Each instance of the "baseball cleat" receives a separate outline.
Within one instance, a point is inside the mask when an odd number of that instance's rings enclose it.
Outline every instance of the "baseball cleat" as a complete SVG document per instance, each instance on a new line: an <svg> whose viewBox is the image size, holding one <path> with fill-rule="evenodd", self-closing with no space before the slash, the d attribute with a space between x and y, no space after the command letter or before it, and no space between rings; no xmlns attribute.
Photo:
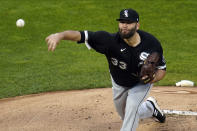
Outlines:
<svg viewBox="0 0 197 131"><path fill-rule="evenodd" d="M152 97L150 97L146 100L148 101L152 104L154 108L153 117L155 117L159 122L164 123L166 118L166 116L165 115L159 107L156 100Z"/></svg>

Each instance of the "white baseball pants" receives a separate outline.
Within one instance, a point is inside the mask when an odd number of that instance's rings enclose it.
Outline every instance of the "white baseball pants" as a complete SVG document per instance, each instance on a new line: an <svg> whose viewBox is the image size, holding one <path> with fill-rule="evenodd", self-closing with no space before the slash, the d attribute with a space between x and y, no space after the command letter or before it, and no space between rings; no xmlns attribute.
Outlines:
<svg viewBox="0 0 197 131"><path fill-rule="evenodd" d="M144 103L144 101L150 90L152 86L152 84L140 84L140 83L133 87L128 89L129 88L125 88L115 83L113 79L112 80L112 85L113 95L113 99L116 110L123 121L121 130L119 131L136 131L139 121L139 119L142 119L152 117L154 109L154 108L150 102L146 101Z"/></svg>

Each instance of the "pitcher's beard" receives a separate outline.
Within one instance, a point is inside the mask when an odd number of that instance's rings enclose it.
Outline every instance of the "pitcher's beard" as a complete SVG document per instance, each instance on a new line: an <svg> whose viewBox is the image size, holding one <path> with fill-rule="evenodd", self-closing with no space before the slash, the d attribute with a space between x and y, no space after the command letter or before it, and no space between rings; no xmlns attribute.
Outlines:
<svg viewBox="0 0 197 131"><path fill-rule="evenodd" d="M130 30L129 31L127 34L122 33L122 29L119 28L119 33L122 39L128 39L132 37L133 37L134 33L135 35L136 30L136 26Z"/></svg>

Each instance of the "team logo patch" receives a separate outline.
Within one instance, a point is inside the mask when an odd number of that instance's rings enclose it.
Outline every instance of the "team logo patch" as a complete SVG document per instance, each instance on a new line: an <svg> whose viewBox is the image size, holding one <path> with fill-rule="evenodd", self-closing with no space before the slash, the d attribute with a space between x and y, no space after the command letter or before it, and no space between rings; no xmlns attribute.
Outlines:
<svg viewBox="0 0 197 131"><path fill-rule="evenodd" d="M125 17L128 17L128 10L125 10L124 13Z"/></svg>
<svg viewBox="0 0 197 131"><path fill-rule="evenodd" d="M140 60L144 61L144 60L148 59L147 58L150 54L146 52L141 52L140 57L139 55Z"/></svg>
<svg viewBox="0 0 197 131"><path fill-rule="evenodd" d="M149 55L149 53L145 52L141 52L140 56L139 54L139 59L142 60L138 63L138 67L139 67L144 64L144 62L147 58Z"/></svg>

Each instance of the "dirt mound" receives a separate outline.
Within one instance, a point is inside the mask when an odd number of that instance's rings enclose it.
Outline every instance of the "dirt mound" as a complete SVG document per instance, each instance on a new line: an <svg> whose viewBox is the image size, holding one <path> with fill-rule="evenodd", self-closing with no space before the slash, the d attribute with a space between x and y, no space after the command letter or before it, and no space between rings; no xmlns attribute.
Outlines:
<svg viewBox="0 0 197 131"><path fill-rule="evenodd" d="M112 99L112 88L103 88L101 89L95 89L76 91L70 91L47 93L38 94L5 99L0 99L0 131L33 131L37 130L44 131L111 131L119 131L121 126L121 121L115 110ZM197 88L179 87L153 87L150 95L156 98L161 108L164 109L172 110L193 111L197 112L197 106L196 102L197 98ZM138 131L196 131L197 127L197 116L188 116L168 115L166 123L161 124L151 119L141 120L139 126Z"/></svg>

